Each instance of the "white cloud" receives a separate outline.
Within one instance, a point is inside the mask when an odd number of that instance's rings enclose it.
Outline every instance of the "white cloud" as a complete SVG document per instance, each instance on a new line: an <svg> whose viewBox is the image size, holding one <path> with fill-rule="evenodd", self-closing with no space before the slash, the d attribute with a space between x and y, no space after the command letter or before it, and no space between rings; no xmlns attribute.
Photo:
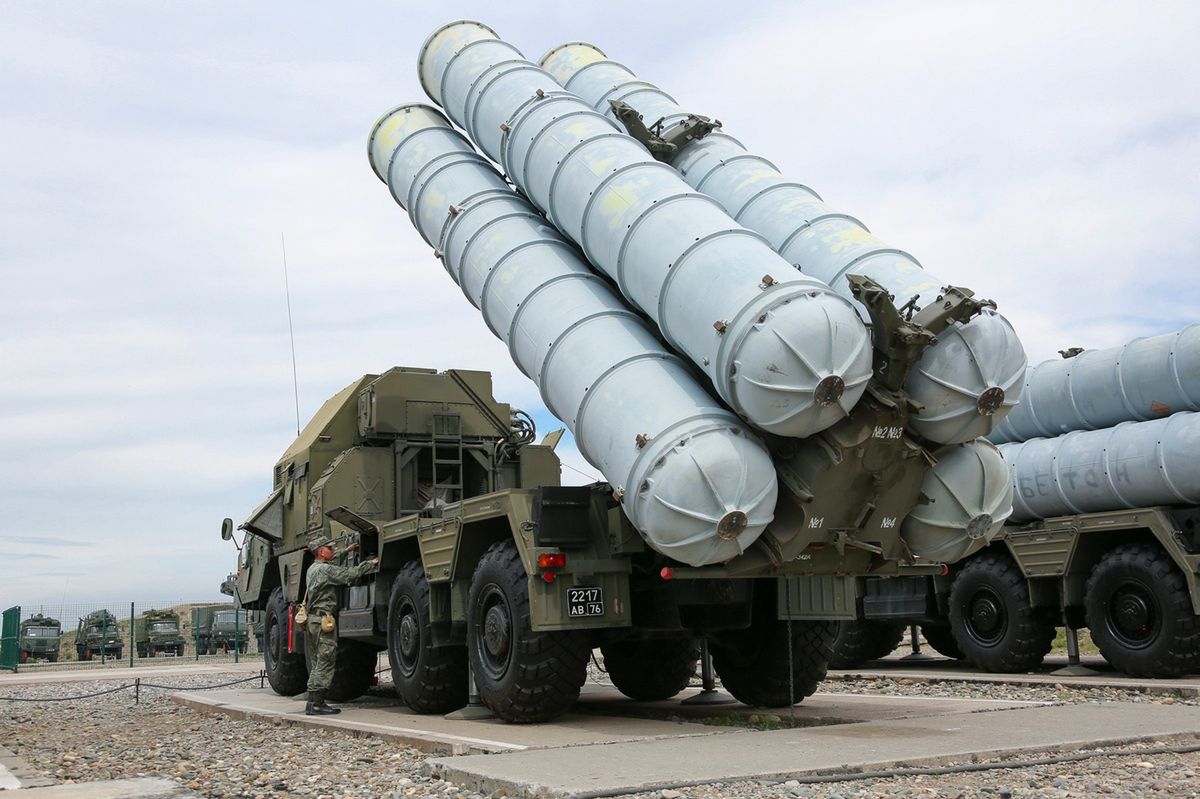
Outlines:
<svg viewBox="0 0 1200 799"><path fill-rule="evenodd" d="M493 370L497 396L531 411L545 433L557 424L369 169L365 136L376 115L399 102L424 99L415 77L416 50L429 31L451 17L481 17L534 58L562 40L589 39L695 109L722 118L728 130L940 275L999 300L1037 361L1068 345L1104 346L1181 326L1200 317L1200 67L1192 45L1200 14L1191 3L1136 7L1119 4L694 4L685 25L673 7L609 1L544 7L470 2L450 13L435 4L368 3L348 12L317 4L86 5L47 2L6 8L0 69L6 124L0 131L0 424L0 539L41 537L90 542L87 548L14 542L23 566L0 586L0 603L61 597L66 579L75 598L214 598L233 553L215 534L221 516L242 516L266 494L272 464L294 434L291 370L278 234L287 233L302 416L360 374L399 364ZM565 464L593 476L569 438L560 447ZM566 482L586 480L565 468Z"/></svg>

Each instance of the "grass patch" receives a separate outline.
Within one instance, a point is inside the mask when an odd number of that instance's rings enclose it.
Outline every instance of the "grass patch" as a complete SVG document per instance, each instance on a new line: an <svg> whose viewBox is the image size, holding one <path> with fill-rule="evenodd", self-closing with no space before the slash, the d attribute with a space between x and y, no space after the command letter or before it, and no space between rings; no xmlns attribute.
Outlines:
<svg viewBox="0 0 1200 799"><path fill-rule="evenodd" d="M1086 629L1079 629L1078 634L1079 651L1081 655L1096 655L1100 654L1098 648L1093 641L1090 635L1090 631ZM1066 639L1066 634L1064 628L1059 628L1052 645L1052 653L1057 654L1065 654L1067 650Z"/></svg>

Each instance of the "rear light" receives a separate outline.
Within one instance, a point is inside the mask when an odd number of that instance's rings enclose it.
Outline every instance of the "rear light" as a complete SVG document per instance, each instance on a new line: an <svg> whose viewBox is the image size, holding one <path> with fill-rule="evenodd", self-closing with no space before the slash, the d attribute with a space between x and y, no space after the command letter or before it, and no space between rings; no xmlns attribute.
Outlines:
<svg viewBox="0 0 1200 799"><path fill-rule="evenodd" d="M566 557L564 553L559 552L557 553L543 553L538 555L538 569L560 569L565 567L566 561Z"/></svg>
<svg viewBox="0 0 1200 799"><path fill-rule="evenodd" d="M674 575L672 567L663 567L660 571L660 576L664 581L668 581L672 579Z"/></svg>
<svg viewBox="0 0 1200 799"><path fill-rule="evenodd" d="M544 581L549 584L554 582L556 578L556 573L552 571L544 571L541 576Z"/></svg>

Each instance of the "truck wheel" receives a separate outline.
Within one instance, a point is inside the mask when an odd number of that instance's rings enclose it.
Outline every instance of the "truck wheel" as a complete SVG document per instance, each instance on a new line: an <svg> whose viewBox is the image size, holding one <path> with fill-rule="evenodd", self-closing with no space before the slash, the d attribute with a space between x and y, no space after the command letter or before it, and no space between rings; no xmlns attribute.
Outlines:
<svg viewBox="0 0 1200 799"><path fill-rule="evenodd" d="M307 685L308 671L303 652L288 654L288 611L282 587L276 587L271 593L267 603L265 623L265 634L268 644L264 657L264 665L268 680L273 690L282 696L294 696L304 691Z"/></svg>
<svg viewBox="0 0 1200 799"><path fill-rule="evenodd" d="M58 654L56 653L48 656L48 661L52 663L57 662L58 660Z"/></svg>
<svg viewBox="0 0 1200 799"><path fill-rule="evenodd" d="M790 670L789 659L788 622L759 613L749 629L725 635L710 644L714 667L725 689L743 704L762 707L786 707L811 695L826 675L828 658L836 631L836 621L791 621Z"/></svg>
<svg viewBox="0 0 1200 799"><path fill-rule="evenodd" d="M1132 676L1153 678L1176 677L1192 673L1200 662L1200 625L1193 612L1186 580L1167 553L1157 546L1144 543L1119 545L1104 556L1093 570L1086 587L1085 600L1086 619L1093 639L1103 655L1115 668Z"/></svg>
<svg viewBox="0 0 1200 799"><path fill-rule="evenodd" d="M853 669L858 668L867 662L885 657L892 652L904 637L906 627L903 623L861 619L838 623L832 646L828 667L838 669Z"/></svg>
<svg viewBox="0 0 1200 799"><path fill-rule="evenodd" d="M26 663L28 661L29 653L22 650L19 655L19 663L22 664Z"/></svg>
<svg viewBox="0 0 1200 799"><path fill-rule="evenodd" d="M976 666L987 671L1012 673L1030 670L1040 664L1051 648L1056 631L1055 620L1047 613L1031 606L1027 582L1017 565L1004 554L988 553L970 560L960 571L952 584L949 609L951 630L962 654Z"/></svg>
<svg viewBox="0 0 1200 799"><path fill-rule="evenodd" d="M542 722L558 716L572 707L586 678L586 667L591 648L589 632L580 630L533 632L526 575L514 542L509 540L493 544L480 560L472 577L468 598L468 651L479 694L486 705L502 719L512 722Z"/></svg>
<svg viewBox="0 0 1200 799"><path fill-rule="evenodd" d="M945 625L930 626L921 625L921 632L929 646L945 657L953 659L963 659L964 655L953 635L951 628Z"/></svg>
<svg viewBox="0 0 1200 799"><path fill-rule="evenodd" d="M350 701L361 697L370 687L375 676L377 657L377 651L372 645L350 639L338 638L334 669L326 695L327 699L338 702ZM305 655L306 671L311 672L312 667L306 639Z"/></svg>
<svg viewBox="0 0 1200 799"><path fill-rule="evenodd" d="M696 671L699 655L699 646L696 639L681 639L623 640L601 646L605 668L615 687L623 694L632 699L646 701L665 700L675 696L687 687Z"/></svg>
<svg viewBox="0 0 1200 799"><path fill-rule="evenodd" d="M404 565L393 582L389 596L387 637L389 662L396 693L406 706L418 713L447 713L465 706L468 700L467 648L460 646L433 647L429 606L429 585L420 561L410 561Z"/></svg>

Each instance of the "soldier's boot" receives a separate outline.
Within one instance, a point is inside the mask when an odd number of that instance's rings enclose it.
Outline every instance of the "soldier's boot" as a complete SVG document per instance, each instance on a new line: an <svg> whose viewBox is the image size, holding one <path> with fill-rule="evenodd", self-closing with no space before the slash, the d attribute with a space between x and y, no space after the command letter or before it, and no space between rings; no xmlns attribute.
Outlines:
<svg viewBox="0 0 1200 799"><path fill-rule="evenodd" d="M305 712L306 715L332 715L341 713L341 709L332 707L325 703L323 691L309 691Z"/></svg>

